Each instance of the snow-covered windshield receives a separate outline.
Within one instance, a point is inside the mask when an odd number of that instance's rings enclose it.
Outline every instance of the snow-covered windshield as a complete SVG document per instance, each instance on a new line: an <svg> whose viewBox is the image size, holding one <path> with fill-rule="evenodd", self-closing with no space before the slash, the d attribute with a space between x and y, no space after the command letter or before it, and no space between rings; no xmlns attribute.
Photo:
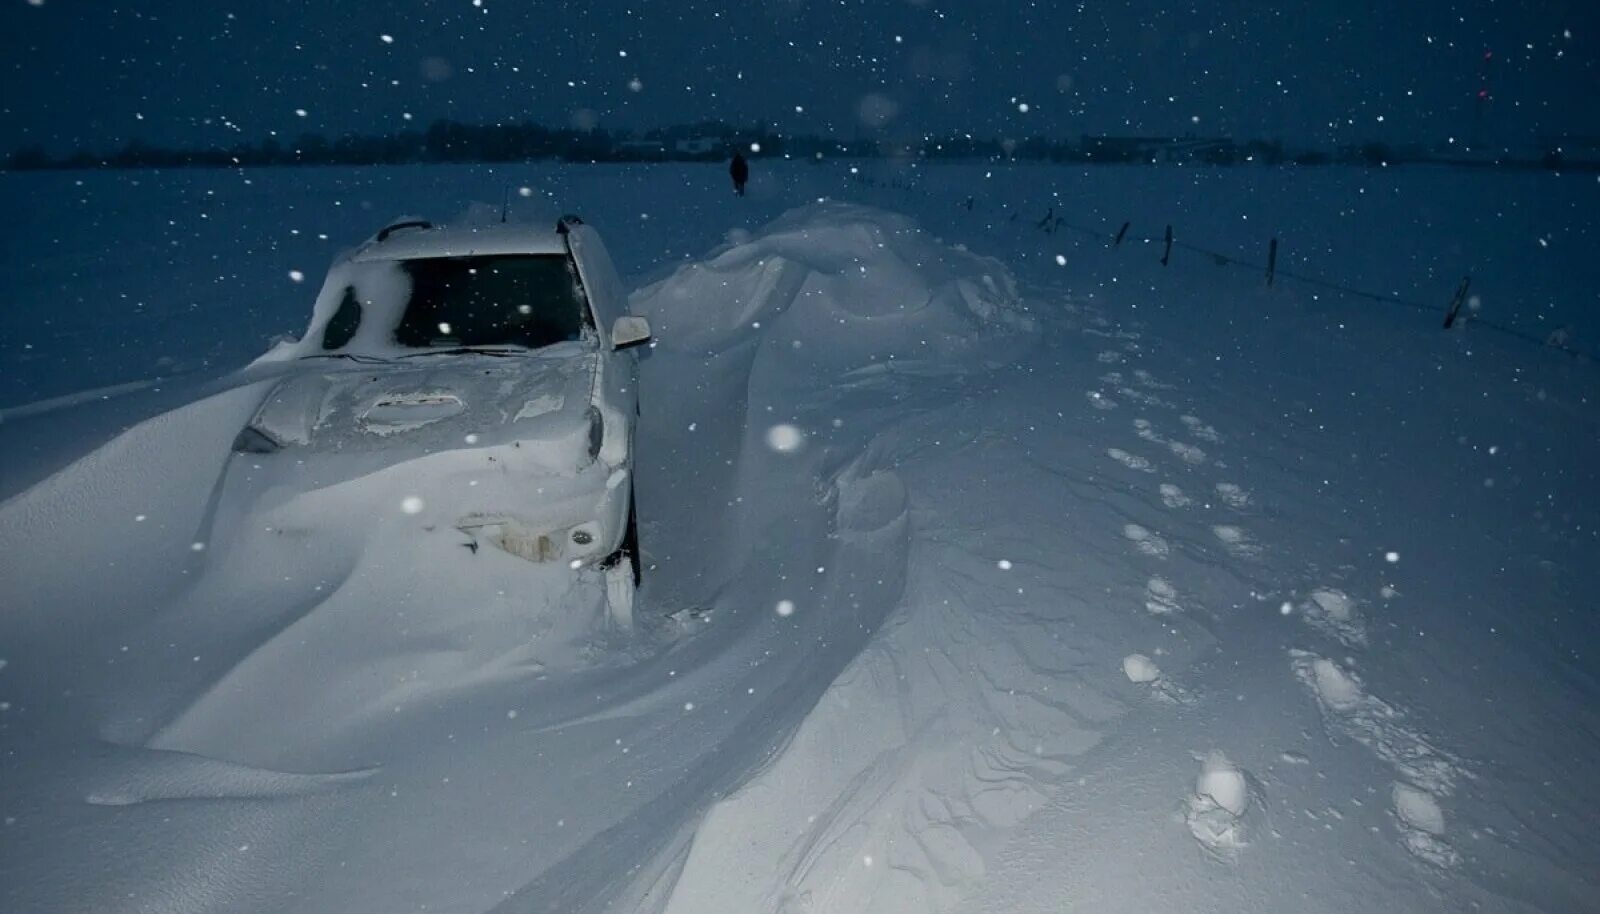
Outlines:
<svg viewBox="0 0 1600 914"><path fill-rule="evenodd" d="M411 284L410 296L393 336L397 345L409 348L509 345L536 348L580 337L587 312L580 283L568 257L554 254L413 259L400 263Z"/></svg>

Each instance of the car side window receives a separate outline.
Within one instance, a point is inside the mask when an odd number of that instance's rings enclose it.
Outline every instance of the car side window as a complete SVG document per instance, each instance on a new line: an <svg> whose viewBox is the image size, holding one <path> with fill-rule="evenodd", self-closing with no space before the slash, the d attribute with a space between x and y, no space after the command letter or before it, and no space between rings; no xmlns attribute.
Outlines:
<svg viewBox="0 0 1600 914"><path fill-rule="evenodd" d="M344 347L352 340L360 324L362 316L362 309L355 296L354 287L346 287L341 303L333 316L326 325L322 345L322 350L336 350Z"/></svg>
<svg viewBox="0 0 1600 914"><path fill-rule="evenodd" d="M573 257L569 256L565 259L568 273L577 297L582 302L581 317L584 326L591 329L595 328L596 324L589 296L589 291L584 286L579 268Z"/></svg>

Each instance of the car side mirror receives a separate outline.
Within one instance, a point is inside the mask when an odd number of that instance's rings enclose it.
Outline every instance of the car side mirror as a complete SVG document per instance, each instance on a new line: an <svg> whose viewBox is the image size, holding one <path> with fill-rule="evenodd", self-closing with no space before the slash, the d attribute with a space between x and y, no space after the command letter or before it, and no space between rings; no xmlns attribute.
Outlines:
<svg viewBox="0 0 1600 914"><path fill-rule="evenodd" d="M617 318L613 325L611 336L613 348L619 350L649 341L652 335L648 320L640 316L626 315Z"/></svg>

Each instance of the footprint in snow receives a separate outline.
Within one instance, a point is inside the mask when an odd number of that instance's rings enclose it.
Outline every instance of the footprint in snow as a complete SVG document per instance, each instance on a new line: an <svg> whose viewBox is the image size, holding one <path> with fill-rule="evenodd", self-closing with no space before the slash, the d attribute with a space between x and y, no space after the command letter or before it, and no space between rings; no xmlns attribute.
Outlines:
<svg viewBox="0 0 1600 914"><path fill-rule="evenodd" d="M1130 523L1125 525L1123 529L1123 534L1129 541L1133 542L1140 552L1155 557L1166 557L1170 551L1170 547L1164 538L1142 526Z"/></svg>
<svg viewBox="0 0 1600 914"><path fill-rule="evenodd" d="M1200 439L1214 443L1221 443L1223 439L1215 428L1205 423L1199 418L1192 415L1181 415L1180 420L1189 430L1191 434Z"/></svg>
<svg viewBox="0 0 1600 914"><path fill-rule="evenodd" d="M1206 852L1219 859L1230 860L1248 845L1245 817L1252 805L1252 785L1248 775L1220 751L1212 751L1201 759L1201 771L1196 780L1194 793L1185 800L1185 821L1191 833Z"/></svg>
<svg viewBox="0 0 1600 914"><path fill-rule="evenodd" d="M1187 507L1192 504L1192 499L1183 492L1181 488L1173 484L1162 483L1159 487L1160 494L1165 507L1172 509Z"/></svg>
<svg viewBox="0 0 1600 914"><path fill-rule="evenodd" d="M1133 373L1135 378L1141 386L1153 389L1172 389L1172 385L1163 383L1157 380L1149 371L1142 369L1135 369Z"/></svg>
<svg viewBox="0 0 1600 914"><path fill-rule="evenodd" d="M1116 401L1098 391L1087 391L1086 396L1089 400L1092 407L1098 410L1107 411L1116 409L1118 405Z"/></svg>
<svg viewBox="0 0 1600 914"><path fill-rule="evenodd" d="M1207 459L1206 452L1197 446L1177 441L1170 441L1167 446L1174 454L1187 463L1194 465L1199 465L1205 463Z"/></svg>
<svg viewBox="0 0 1600 914"><path fill-rule="evenodd" d="M1156 443L1165 443L1165 439L1155 432L1152 423L1146 419L1141 418L1133 420L1133 424L1136 430L1136 434L1142 439Z"/></svg>
<svg viewBox="0 0 1600 914"><path fill-rule="evenodd" d="M1109 448L1107 452L1108 456L1130 469L1143 472L1154 472L1153 468L1148 459L1117 448Z"/></svg>
<svg viewBox="0 0 1600 914"><path fill-rule="evenodd" d="M1151 614L1164 615L1176 613L1182 610L1177 589L1170 582L1159 576L1152 576L1147 583L1145 594L1145 607Z"/></svg>
<svg viewBox="0 0 1600 914"><path fill-rule="evenodd" d="M1241 510L1248 508L1252 502L1250 494L1239 485L1229 482L1220 482L1215 485L1215 490L1218 496L1225 504L1234 509Z"/></svg>
<svg viewBox="0 0 1600 914"><path fill-rule="evenodd" d="M1124 657L1121 665L1125 676L1134 684L1149 686L1151 696L1164 703L1178 705L1190 705L1194 703L1194 699L1187 690L1177 685L1164 676L1158 666L1147 655L1135 653Z"/></svg>
<svg viewBox="0 0 1600 914"><path fill-rule="evenodd" d="M1101 351L1097 356L1097 361L1103 364L1118 364L1124 361L1124 354L1113 350Z"/></svg>
<svg viewBox="0 0 1600 914"><path fill-rule="evenodd" d="M1347 647L1354 648L1365 646L1367 641L1365 627L1358 601L1338 589L1320 588L1313 591L1308 598L1298 605L1302 617L1312 628L1339 641Z"/></svg>
<svg viewBox="0 0 1600 914"><path fill-rule="evenodd" d="M1391 792L1393 808L1403 844L1410 853L1438 867L1449 868L1459 862L1459 855L1444 839L1445 819L1436 797L1426 790L1404 782L1395 782Z"/></svg>
<svg viewBox="0 0 1600 914"><path fill-rule="evenodd" d="M1230 525L1215 525L1212 529L1214 534L1223 544L1229 553L1240 558L1258 558L1262 552L1261 547L1252 541L1247 532L1238 526Z"/></svg>
<svg viewBox="0 0 1600 914"><path fill-rule="evenodd" d="M1157 396L1130 386L1123 386L1118 388L1118 393L1127 400L1151 407L1172 408L1171 404Z"/></svg>
<svg viewBox="0 0 1600 914"><path fill-rule="evenodd" d="M1360 677L1336 662L1303 650L1290 650L1291 669L1316 700L1329 734L1350 738L1363 745L1399 774L1408 790L1395 792L1396 816L1410 829L1404 837L1409 851L1441 866L1453 860L1453 853L1442 841L1443 817L1437 806L1437 798L1451 795L1457 780L1468 775L1460 761L1434 744L1408 722L1406 712L1369 693Z"/></svg>

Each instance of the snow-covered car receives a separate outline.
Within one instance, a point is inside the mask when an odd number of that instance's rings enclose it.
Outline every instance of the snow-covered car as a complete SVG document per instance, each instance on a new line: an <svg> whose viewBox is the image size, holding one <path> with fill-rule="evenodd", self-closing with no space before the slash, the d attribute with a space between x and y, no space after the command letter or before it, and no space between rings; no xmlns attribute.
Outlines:
<svg viewBox="0 0 1600 914"><path fill-rule="evenodd" d="M539 565L603 574L612 616L628 624L640 570L633 492L633 444L638 405L635 347L651 338L647 319L626 314L627 296L598 233L570 215L548 229L510 224L449 228L414 219L391 224L332 265L302 338L278 346L263 361L281 362L281 374L234 442L235 453L253 455L252 467L295 495L361 488L353 500L400 512L473 552L491 548ZM323 498L322 504L349 503L350 498Z"/></svg>

